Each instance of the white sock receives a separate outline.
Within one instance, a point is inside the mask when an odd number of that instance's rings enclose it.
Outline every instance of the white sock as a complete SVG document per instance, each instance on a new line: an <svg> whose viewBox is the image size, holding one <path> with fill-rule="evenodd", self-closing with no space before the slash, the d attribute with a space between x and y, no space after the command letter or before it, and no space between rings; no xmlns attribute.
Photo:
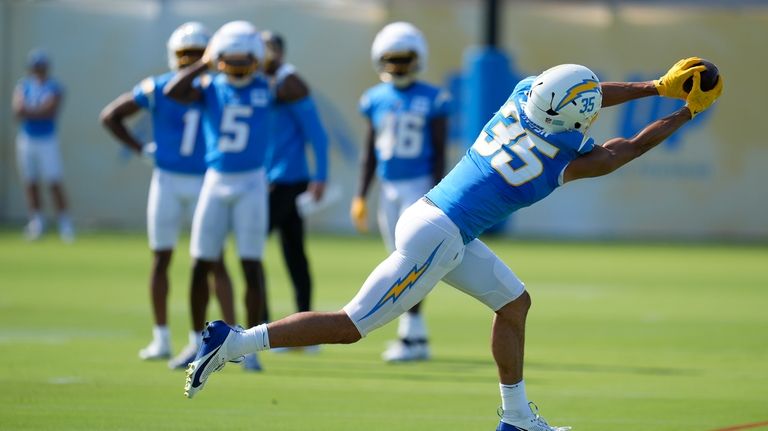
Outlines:
<svg viewBox="0 0 768 431"><path fill-rule="evenodd" d="M167 344L170 339L170 335L168 327L164 325L160 326L156 324L153 328L153 339Z"/></svg>
<svg viewBox="0 0 768 431"><path fill-rule="evenodd" d="M233 357L238 357L246 354L269 349L270 347L269 338L267 328L267 324L262 324L248 329L242 332L236 333L236 337L232 341L230 355Z"/></svg>
<svg viewBox="0 0 768 431"><path fill-rule="evenodd" d="M427 339L427 329L423 318L420 313L416 313L406 312L400 316L398 323L398 337L402 339Z"/></svg>
<svg viewBox="0 0 768 431"><path fill-rule="evenodd" d="M531 412L526 394L524 381L521 380L519 383L512 385L499 384L501 394L502 406L502 421L510 424L514 421L522 419L530 416Z"/></svg>
<svg viewBox="0 0 768 431"><path fill-rule="evenodd" d="M188 340L189 344L193 344L197 346L201 346L202 344L202 332L200 331L190 330L189 334L188 335Z"/></svg>

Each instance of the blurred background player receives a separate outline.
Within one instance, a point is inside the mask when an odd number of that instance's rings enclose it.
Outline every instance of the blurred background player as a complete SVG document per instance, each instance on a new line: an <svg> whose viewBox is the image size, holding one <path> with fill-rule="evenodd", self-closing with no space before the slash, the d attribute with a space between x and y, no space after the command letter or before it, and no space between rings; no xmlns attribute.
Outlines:
<svg viewBox="0 0 768 431"><path fill-rule="evenodd" d="M234 234L246 285L245 296L247 323L253 325L264 322L265 296L262 258L267 231L268 203L266 173L264 163L269 143L268 138L267 120L272 102L268 83L257 71L263 59L264 47L260 34L253 25L245 21L233 21L224 25L214 34L202 59L179 72L165 88L164 93L180 103L198 103L202 111L202 122L207 148L206 159L207 167L202 189L192 222L191 252L193 261L191 286L193 291L204 289L207 271L220 258L225 239L231 230ZM262 367L253 353L244 360L245 370L258 371ZM220 73L204 74L212 66Z"/></svg>
<svg viewBox="0 0 768 431"><path fill-rule="evenodd" d="M327 137L308 86L298 75L294 66L284 62L285 45L282 36L266 30L262 35L265 46L264 70L269 79L272 90L280 102L272 106L271 148L266 162L269 185L269 232L279 231L283 255L293 286L297 311L309 311L311 307L312 281L304 245L304 225L302 217L297 208L297 197L306 191L310 193L314 202L320 202L325 190L328 163L327 148ZM308 144L313 150L314 174L310 176L306 152ZM269 320L269 311L266 309L264 318Z"/></svg>
<svg viewBox="0 0 768 431"><path fill-rule="evenodd" d="M371 52L373 64L382 82L366 91L360 100L360 110L368 121L367 141L362 159L359 188L351 206L351 216L358 231L367 232L367 212L365 200L375 172L381 181L378 209L378 225L389 253L395 250L395 226L402 212L420 198L441 179L444 174L448 95L437 87L416 79L416 75L426 68L428 55L427 43L421 32L410 23L396 22L385 26L375 37ZM402 361L425 360L429 358L427 331L419 303L400 317L398 325L398 340L391 343L382 356L385 361Z"/></svg>
<svg viewBox="0 0 768 431"><path fill-rule="evenodd" d="M700 89L702 66L695 66L700 59L692 58L676 63L660 81L600 83L594 72L583 66L571 64L560 65L519 82L508 99L487 123L470 149L445 178L405 212L398 223L395 251L374 269L356 296L341 311L298 313L274 322L245 330L230 328L223 322L214 322L205 329L203 347L187 372L185 395L192 397L203 388L210 374L223 368L226 363L252 351L324 343L354 343L372 331L386 324L418 302L441 280L477 299L494 312L491 347L498 371L502 404L497 431L568 431L570 427L550 426L528 402L523 377L525 326L531 299L524 285L507 265L477 238L481 233L518 210L538 202L567 182L609 174L652 149L714 103L722 92L722 76L713 90L705 92ZM686 105L671 114L652 122L631 138L612 138L600 146L587 134L601 108L655 95L685 98ZM693 76L693 89L686 95L682 90L683 81Z"/></svg>
<svg viewBox="0 0 768 431"><path fill-rule="evenodd" d="M101 122L122 144L140 156L146 147L127 129L126 120L144 108L151 114L154 143L154 168L148 196L147 221L149 244L154 254L150 280L150 293L155 324L151 343L139 351L139 358L147 360L168 358L171 354L170 334L167 324L167 300L169 288L168 270L181 226L187 215L191 218L201 189L206 168L205 157L205 143L200 128L201 110L193 105L183 105L163 95L163 88L177 72L201 58L210 38L210 32L200 23L189 22L177 27L167 42L169 72L143 80L130 91L122 94L107 106L101 114ZM197 289L190 291L190 300L192 323L188 344L169 365L173 368L186 367L190 355L194 355L200 343L200 329L204 324L209 295L206 277ZM224 320L234 325L235 317L231 282L222 259L211 265L215 281L215 290Z"/></svg>
<svg viewBox="0 0 768 431"><path fill-rule="evenodd" d="M13 93L12 106L15 115L19 122L19 128L16 141L18 167L24 187L29 213L29 220L25 228L25 237L30 240L38 240L45 231L45 219L42 214L40 184L44 183L49 185L51 194L58 216L58 226L61 239L66 242L72 242L75 237L74 229L68 210L68 205L65 191L62 181L62 165L56 125L56 120L63 98L63 89L58 81L49 76L50 61L45 51L37 49L29 52L27 64L29 73L17 83Z"/></svg>

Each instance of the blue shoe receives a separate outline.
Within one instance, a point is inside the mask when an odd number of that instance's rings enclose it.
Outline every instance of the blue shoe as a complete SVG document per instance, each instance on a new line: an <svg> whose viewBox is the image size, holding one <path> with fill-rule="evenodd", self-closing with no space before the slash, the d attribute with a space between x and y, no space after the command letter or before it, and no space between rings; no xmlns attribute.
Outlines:
<svg viewBox="0 0 768 431"><path fill-rule="evenodd" d="M186 371L185 397L191 398L199 391L203 388L208 378L212 373L220 370L230 361L236 361L242 357L232 358L228 351L231 341L239 330L231 327L224 322L219 320L208 324L206 328L203 332L203 339L202 344L194 360L189 365Z"/></svg>

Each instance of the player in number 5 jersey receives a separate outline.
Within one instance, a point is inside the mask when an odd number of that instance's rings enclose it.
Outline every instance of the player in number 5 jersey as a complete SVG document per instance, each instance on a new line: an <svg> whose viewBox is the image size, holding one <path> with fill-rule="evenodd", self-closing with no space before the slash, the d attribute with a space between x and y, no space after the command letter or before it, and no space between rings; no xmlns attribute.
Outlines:
<svg viewBox="0 0 768 431"><path fill-rule="evenodd" d="M702 66L695 66L701 59L693 58L676 63L659 82L600 83L595 75L583 65L561 65L520 82L509 99L489 121L465 156L439 184L401 216L396 229L396 250L371 273L356 296L341 311L300 313L243 331L229 327L222 322L212 322L204 333L204 345L188 371L185 389L187 396L193 396L202 388L210 374L247 352L277 347L291 347L324 343L352 343L392 320L418 302L441 280L477 299L494 312L491 348L498 370L502 403L501 420L496 431L565 431L571 428L551 426L529 407L523 379L523 359L526 317L532 301L522 282L477 236L519 208L534 204L565 183L579 179L606 175L650 150L712 104L722 92L722 77L713 90L705 92L700 89ZM598 146L586 133L600 109L634 99L658 95L686 98L686 106L667 116L651 123L632 138L613 138ZM693 76L693 88L688 94L682 91L683 81Z"/></svg>
<svg viewBox="0 0 768 431"><path fill-rule="evenodd" d="M263 322L263 307L265 302L264 277L261 259L267 232L268 200L267 182L264 164L268 145L268 110L272 102L268 82L256 71L263 60L264 48L260 34L253 25L245 21L234 21L224 25L214 34L202 59L180 73L165 87L165 94L183 103L196 103L201 106L203 126L207 143L206 162L208 166L200 198L193 220L191 243L191 254L195 261L192 273L192 286L194 290L203 284L207 270L219 257L228 232L233 231L246 282L245 299L248 325L254 325ZM261 367L254 353L245 359L246 370L259 371ZM220 72L211 76L203 73L212 65Z"/></svg>
<svg viewBox="0 0 768 431"><path fill-rule="evenodd" d="M100 118L103 124L124 146L141 155L146 147L126 128L125 121L143 108L151 114L154 143L154 169L149 191L147 210L147 223L149 242L154 255L150 283L150 292L155 323L152 342L138 354L144 360L167 358L171 351L170 338L167 321L168 270L180 227L186 215L191 218L202 186L205 169L205 144L200 128L200 107L183 105L166 97L163 93L164 87L177 73L201 57L210 37L208 30L201 23L189 22L178 27L169 38L167 45L170 71L164 74L147 78L104 108ZM192 360L200 342L200 334L205 322L205 312L209 298L207 284L190 292L192 326L187 347L182 350L180 356L169 363L171 368L184 367ZM234 323L234 310L231 283L222 261L218 260L213 267L216 294L225 320Z"/></svg>
<svg viewBox="0 0 768 431"><path fill-rule="evenodd" d="M426 67L428 51L426 41L418 29L405 21L386 25L377 35L372 46L372 60L382 82L366 91L360 100L360 110L368 121L367 141L362 160L360 184L351 209L351 216L358 231L367 231L367 213L365 199L375 172L381 181L378 209L379 229L389 253L395 250L395 227L401 214L441 179L444 174L446 127L448 95L437 87L415 79L416 75ZM429 356L426 325L420 312L421 302L399 318L398 339L381 355L385 361L403 361L426 360Z"/></svg>

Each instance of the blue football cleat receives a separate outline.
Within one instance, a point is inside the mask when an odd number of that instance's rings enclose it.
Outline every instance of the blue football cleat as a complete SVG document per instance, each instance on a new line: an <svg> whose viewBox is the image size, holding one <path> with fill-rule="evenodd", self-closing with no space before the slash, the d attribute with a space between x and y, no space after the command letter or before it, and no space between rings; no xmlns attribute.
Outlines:
<svg viewBox="0 0 768 431"><path fill-rule="evenodd" d="M203 333L203 339L202 344L194 360L189 365L186 371L185 397L191 398L199 391L203 388L208 378L212 373L223 369L227 362L232 361L234 362L241 358L231 358L228 349L231 341L240 329L231 327L221 320L209 323Z"/></svg>

